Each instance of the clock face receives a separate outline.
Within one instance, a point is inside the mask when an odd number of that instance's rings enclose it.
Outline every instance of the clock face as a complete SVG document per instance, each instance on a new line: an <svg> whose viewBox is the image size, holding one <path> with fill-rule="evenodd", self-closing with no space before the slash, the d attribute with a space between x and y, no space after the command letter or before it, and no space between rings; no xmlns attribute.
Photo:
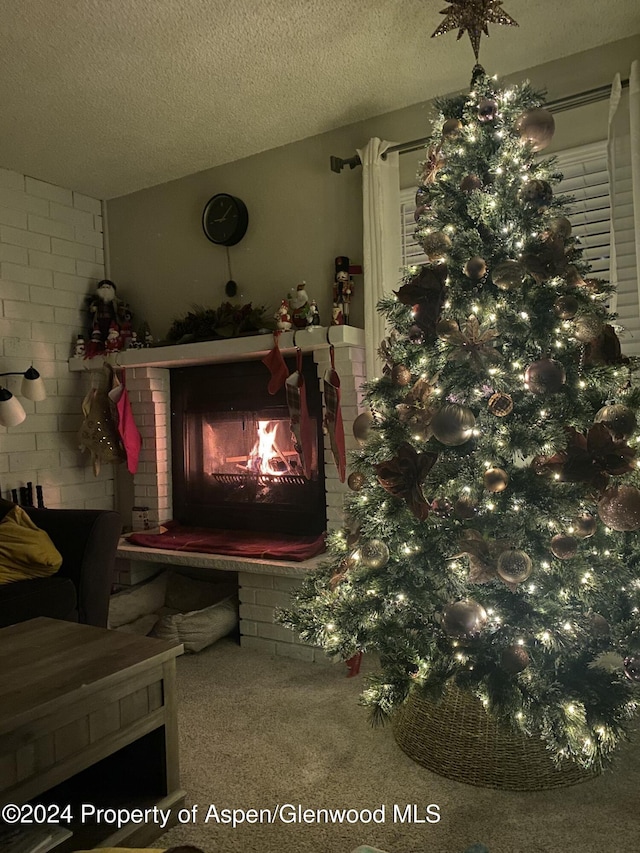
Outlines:
<svg viewBox="0 0 640 853"><path fill-rule="evenodd" d="M205 234L209 240L218 245L231 246L239 242L246 232L248 224L248 215L247 208L241 200L223 192L212 197L205 206L203 214L203 227Z"/></svg>

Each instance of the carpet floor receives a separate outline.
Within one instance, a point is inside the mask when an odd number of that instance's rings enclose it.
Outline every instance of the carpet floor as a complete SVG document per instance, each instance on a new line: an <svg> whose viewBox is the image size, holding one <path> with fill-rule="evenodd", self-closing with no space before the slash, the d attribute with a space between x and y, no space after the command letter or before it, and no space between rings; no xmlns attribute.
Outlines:
<svg viewBox="0 0 640 853"><path fill-rule="evenodd" d="M483 842L491 853L620 853L637 849L640 837L640 745L637 736L620 750L614 768L599 778L573 787L546 792L519 793L477 788L442 778L417 765L396 746L390 726L372 729L358 700L364 677L347 678L345 665L323 666L246 651L227 638L197 655L178 658L181 777L189 807L197 806L196 820L170 829L154 846L191 843L210 853L348 853L362 843L393 853L461 853L474 842ZM222 821L224 809L269 809L290 804L297 809L385 809L384 822L326 823L291 823L290 809L274 822L244 823L235 827ZM404 814L407 804L416 804L416 816L425 821L430 803L439 806L440 822L403 823L393 819Z"/></svg>

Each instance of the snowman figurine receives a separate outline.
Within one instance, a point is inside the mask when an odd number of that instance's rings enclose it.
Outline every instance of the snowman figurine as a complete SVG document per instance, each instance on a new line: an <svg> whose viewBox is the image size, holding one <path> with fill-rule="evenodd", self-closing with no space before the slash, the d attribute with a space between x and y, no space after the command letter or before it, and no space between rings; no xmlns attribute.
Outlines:
<svg viewBox="0 0 640 853"><path fill-rule="evenodd" d="M297 286L295 291L291 291L289 300L292 310L291 316L293 324L296 328L303 329L310 325L311 319L311 313L309 297L306 291L306 283L303 282Z"/></svg>
<svg viewBox="0 0 640 853"><path fill-rule="evenodd" d="M84 358L86 353L86 344L84 336L82 334L78 334L74 349L74 357L79 357Z"/></svg>

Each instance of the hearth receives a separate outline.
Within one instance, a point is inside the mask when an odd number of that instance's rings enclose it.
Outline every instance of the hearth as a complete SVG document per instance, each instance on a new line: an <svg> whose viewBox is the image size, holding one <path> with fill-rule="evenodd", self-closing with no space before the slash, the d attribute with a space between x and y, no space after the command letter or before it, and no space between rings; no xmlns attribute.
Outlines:
<svg viewBox="0 0 640 853"><path fill-rule="evenodd" d="M313 449L309 479L305 476L290 428L285 389L272 396L267 391L268 371L260 361L246 361L175 369L171 370L173 508L175 521L193 526L280 533L316 534L326 529L325 486L322 429L322 404L316 368L312 356L302 358L308 409L313 423ZM288 361L289 372L295 371L294 361Z"/></svg>

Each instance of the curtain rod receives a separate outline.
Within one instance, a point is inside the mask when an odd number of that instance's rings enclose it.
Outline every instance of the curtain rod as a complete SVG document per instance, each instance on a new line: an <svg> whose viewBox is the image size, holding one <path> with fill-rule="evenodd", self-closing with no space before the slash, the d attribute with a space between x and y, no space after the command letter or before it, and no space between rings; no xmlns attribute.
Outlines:
<svg viewBox="0 0 640 853"><path fill-rule="evenodd" d="M605 100L610 96L611 85L605 85L548 102L544 107L553 113L557 113ZM413 152L422 149L429 141L429 137L414 140L389 147L383 157L384 159L387 153L397 152L401 154ZM340 173L344 167L349 166L351 170L362 164L358 153L349 158L342 158L330 155L330 167L333 172ZM629 79L624 79L621 84L623 89L629 87Z"/></svg>

